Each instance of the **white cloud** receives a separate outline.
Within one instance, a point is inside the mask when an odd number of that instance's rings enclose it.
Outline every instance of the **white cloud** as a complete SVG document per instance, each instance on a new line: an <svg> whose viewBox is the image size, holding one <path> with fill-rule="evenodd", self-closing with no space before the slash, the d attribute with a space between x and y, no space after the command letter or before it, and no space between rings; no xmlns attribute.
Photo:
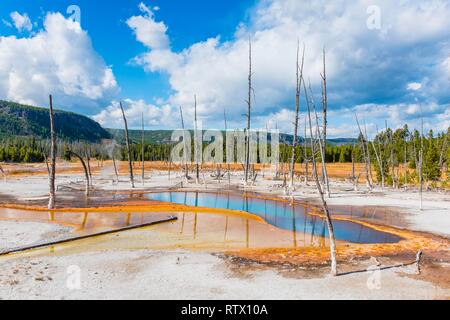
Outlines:
<svg viewBox="0 0 450 320"><path fill-rule="evenodd" d="M167 49L169 44L169 39L166 33L167 32L167 28L165 24L161 22L156 22L152 10L142 3L140 3L139 8L144 15L142 16L134 16L128 19L127 22L128 26L134 31L137 40L149 48L153 50L160 50Z"/></svg>
<svg viewBox="0 0 450 320"><path fill-rule="evenodd" d="M0 37L0 97L9 100L36 105L47 105L48 94L54 94L56 106L68 108L74 111L91 113L104 104L117 94L118 88L112 69L106 65L102 58L94 51L90 38L77 22L66 19L59 13L51 13L46 16L44 23L44 29L29 37L19 38L14 36Z"/></svg>
<svg viewBox="0 0 450 320"><path fill-rule="evenodd" d="M411 91L416 91L421 89L422 88L422 84L420 83L414 82L407 84L407 89Z"/></svg>
<svg viewBox="0 0 450 320"><path fill-rule="evenodd" d="M148 104L143 100L137 100L127 99L123 101L123 105L129 127L132 128L141 128L142 114L144 114L144 122L148 130L156 127L161 128L176 127L179 122L178 118L174 118L173 115L177 111L169 105L165 105L157 106L152 104ZM124 124L121 109L118 101L113 101L110 105L92 118L104 127L111 128L122 128Z"/></svg>
<svg viewBox="0 0 450 320"><path fill-rule="evenodd" d="M375 4L369 0L349 1L343 0L331 1L261 0L252 11L249 24L238 24L234 39L223 42L219 36L196 43L178 52L171 50L166 23L156 21L155 14L146 7L143 15L131 17L128 23L138 38L149 50L134 60L150 72L167 72L173 93L169 99L170 104L186 106L188 113L192 113L192 95L197 92L199 98L199 113L208 124L219 124L224 109L230 111L230 122L244 124L243 114L246 108L248 57L248 38L252 37L253 55L254 86L256 97L254 108L255 120L263 125L268 121L287 122L285 110L293 110L295 101L295 57L297 38L306 45L305 74L309 77L315 90L320 90L321 55L323 46L327 48L327 70L329 79L329 102L331 108L339 109L346 105L376 104L399 105L412 98L409 88L417 88L419 83L412 84L415 79L422 78L422 98L430 103L437 98L448 102L448 83L450 64L448 58L448 31L450 27L450 4L445 0L425 1L414 0L397 2L389 1L375 1L381 10L381 30L369 30L366 25L368 6ZM388 112L402 112L397 106ZM439 61L443 61L444 69Z"/></svg>
<svg viewBox="0 0 450 320"><path fill-rule="evenodd" d="M377 133L377 128L382 131L385 127L385 121L387 121L388 126L395 129L402 128L404 124L408 124L411 130L413 128L419 129L421 125L420 117L423 116L425 130L433 129L436 132L447 131L450 124L450 104L444 105L439 105L435 103L420 104L414 103L409 104L403 103L398 104L370 104L358 105L353 107L331 112L330 117L331 127L345 127L338 124L345 121L349 132L358 132L356 125L355 114L357 114L361 123L366 121L369 136L373 137ZM340 136L334 132L330 136Z"/></svg>
<svg viewBox="0 0 450 320"><path fill-rule="evenodd" d="M16 11L10 14L10 16L13 21L14 25L17 29L18 31L23 32L21 31L26 31L30 32L31 31L33 27L30 19L27 14L28 13L21 14Z"/></svg>

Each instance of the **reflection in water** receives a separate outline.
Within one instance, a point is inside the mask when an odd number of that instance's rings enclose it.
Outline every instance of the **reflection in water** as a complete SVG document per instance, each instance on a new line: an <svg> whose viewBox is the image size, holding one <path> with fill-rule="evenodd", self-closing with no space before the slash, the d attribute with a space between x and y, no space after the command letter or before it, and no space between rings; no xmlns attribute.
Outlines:
<svg viewBox="0 0 450 320"><path fill-rule="evenodd" d="M94 233L109 230L123 228L129 226L149 223L157 220L166 218L169 214L158 213L144 214L146 213L116 212L54 212L50 213L46 212L38 212L22 210L6 209L0 208L0 220L25 221L41 222L48 223L57 224L73 228L76 233L84 234Z"/></svg>
<svg viewBox="0 0 450 320"><path fill-rule="evenodd" d="M144 229L140 229L127 233L127 237L109 237L105 242L97 240L89 244L89 250L116 248L200 248L198 247L221 249L252 248L287 248L307 246L324 247L329 241L320 234L310 232L310 228L316 225L315 220L321 220L314 216L309 216L303 220L304 228L299 228L297 215L291 215L288 220L295 230L280 229L266 223L243 216L231 214L186 212L177 214L179 220L169 223L159 224ZM0 208L0 220L29 221L52 223L72 227L79 234L90 234L103 231L121 228L130 225L134 225L151 222L159 218L167 217L167 214L159 213L107 212L57 212L51 215L44 212L33 212Z"/></svg>
<svg viewBox="0 0 450 320"><path fill-rule="evenodd" d="M263 218L270 224L279 228L291 231L295 234L298 230L303 228L304 234L309 234L312 240L316 235L320 237L322 242L328 235L328 229L324 219L315 215L307 215L308 206L299 204L291 205L290 203L237 195L213 193L185 192L164 192L162 193L154 193L148 194L148 197L153 200L182 204L194 207L219 208L244 211L255 214ZM398 236L388 233L379 231L354 222L334 220L335 235L336 239L357 243L396 243L402 239ZM294 237L294 246L296 241Z"/></svg>
<svg viewBox="0 0 450 320"><path fill-rule="evenodd" d="M178 246L184 246L188 247L191 245L195 247L204 246L219 248L293 248L304 246L322 247L327 242L319 236L308 237L306 242L299 238L300 233L290 231L277 228L263 222L246 218L238 215L199 213L192 213L179 213L180 220L171 223L163 224L152 227L153 230L161 232L165 234L171 234L175 233L180 236L176 239Z"/></svg>
<svg viewBox="0 0 450 320"><path fill-rule="evenodd" d="M170 223L161 224L127 233L127 237L111 238L105 242L96 242L89 245L101 249L113 247L136 248L210 248L223 249L246 248L294 248L307 246L328 247L328 230L323 218L311 214L315 209L296 203L290 203L225 194L188 193L171 193L149 194L150 198L158 200L184 204L194 206L248 211L264 218L267 223L236 214L206 213L195 212L195 208L190 212L178 213L178 220ZM0 220L31 221L50 223L73 227L74 231L82 235L147 223L169 216L164 213L102 212L36 212L0 208ZM336 239L359 243L391 243L399 241L399 237L388 233L380 232L357 223L334 220ZM363 215L352 208L353 215Z"/></svg>

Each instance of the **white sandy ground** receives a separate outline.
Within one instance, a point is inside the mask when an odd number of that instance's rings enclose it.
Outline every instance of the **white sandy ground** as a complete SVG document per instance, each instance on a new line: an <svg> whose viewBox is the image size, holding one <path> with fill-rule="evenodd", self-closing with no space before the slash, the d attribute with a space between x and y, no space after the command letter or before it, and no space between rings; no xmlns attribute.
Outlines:
<svg viewBox="0 0 450 320"><path fill-rule="evenodd" d="M358 273L335 278L297 279L281 276L275 271L251 271L248 277L239 277L232 274L223 260L211 254L186 251L171 252L149 251L109 251L72 255L31 257L26 255L0 258L0 299L217 299L437 299L450 297L450 292L437 287L433 284L405 277L403 273L410 271L406 268L381 271L381 285L379 289L369 290L367 283L371 273ZM367 195L361 186L361 192L345 191L353 188L344 182L332 182L333 197L327 201L334 205L388 206L400 211L409 224L408 229L433 233L450 237L450 194L429 192L424 193L424 210L420 211L417 191L407 191L379 190ZM0 221L0 238L6 247L29 244L66 231L61 227L38 223ZM0 180L0 194L24 199L41 198L46 196L48 186L47 177L42 175L7 179L7 183ZM152 172L144 186L137 181L137 189L174 186L183 180L180 174L168 181L166 173ZM95 178L95 187L107 190L130 190L127 177L123 174L118 185L113 185L111 176L106 174ZM283 189L278 186L281 182L259 179L256 186L246 188L251 191L284 195ZM68 267L74 265L81 269L81 290L67 289ZM308 188L299 182L294 195L295 199L318 199L312 183ZM57 176L57 185L61 186L78 181L80 189L84 186L82 174L64 174ZM192 184L188 187L213 189L226 187L226 182L209 181L206 185L196 186ZM242 177L233 175L233 184L238 184Z"/></svg>
<svg viewBox="0 0 450 320"><path fill-rule="evenodd" d="M53 239L69 234L70 228L50 224L33 222L0 221L0 252L19 247L31 245L43 241L49 242Z"/></svg>
<svg viewBox="0 0 450 320"><path fill-rule="evenodd" d="M353 274L334 278L330 276L314 279L297 279L284 277L271 270L251 272L248 278L235 275L228 270L222 259L207 253L199 253L183 251L135 251L131 252L107 251L103 252L58 257L22 258L2 263L2 272L0 276L0 299L239 299L255 299L259 300L274 299L286 300L295 299L441 299L449 296L449 290L443 290L429 283L408 278L404 274L413 272L406 267L401 269L381 271L379 282L373 282L374 274L370 273Z"/></svg>

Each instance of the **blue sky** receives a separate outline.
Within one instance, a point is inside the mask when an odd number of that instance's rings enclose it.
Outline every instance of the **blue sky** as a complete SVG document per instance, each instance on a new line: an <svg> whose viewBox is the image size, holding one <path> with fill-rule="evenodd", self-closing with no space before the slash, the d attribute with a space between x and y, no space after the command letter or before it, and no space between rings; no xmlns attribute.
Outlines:
<svg viewBox="0 0 450 320"><path fill-rule="evenodd" d="M10 21L10 13L16 11L28 14L29 18L41 28L44 19L47 12L62 12L67 18L72 15L67 13L67 8L71 5L78 5L81 11L81 26L89 33L95 49L104 59L107 64L113 66L114 73L126 98L151 100L155 97L167 95L170 89L167 79L163 74L155 73L148 74L142 69L129 65L129 60L143 51L143 45L137 42L126 23L127 18L139 12L138 6L141 0L122 1L90 0L79 1L71 0L17 1L3 0L0 9L0 18ZM220 34L224 39L232 37L236 27L241 21L245 21L248 9L256 1L248 0L211 1L206 0L186 1L160 1L151 1L152 6L163 6L159 16L171 26L169 32L174 50L181 50L191 44ZM18 37L27 36L28 32L21 32L14 28L9 27L4 23L0 23L0 35L5 36L14 35Z"/></svg>
<svg viewBox="0 0 450 320"><path fill-rule="evenodd" d="M188 124L192 119L194 93L198 96L199 115L205 127L216 128L223 126L223 110L227 112L230 126L244 127L247 67L247 42L251 37L254 49L254 88L255 92L254 127L278 127L287 132L291 131L295 97L295 57L297 38L306 48L305 78L310 81L316 102L320 101L322 48L326 47L330 113L330 135L335 137L354 136L356 132L354 113L363 118L371 135L387 121L392 126L399 127L406 123L413 127L418 125L420 110L424 113L426 127L442 131L450 126L450 21L450 4L446 0L428 1L413 0L396 3L389 1L324 1L275 0L185 1L166 0L136 1L19 1L3 0L0 9L0 98L45 106L48 93L52 93L59 108L82 113L92 117L106 127L121 127L118 101L123 101L132 126L138 127L142 112L149 128L175 128L179 127L178 106L184 106ZM66 10L71 4L80 7L81 24L73 21Z"/></svg>

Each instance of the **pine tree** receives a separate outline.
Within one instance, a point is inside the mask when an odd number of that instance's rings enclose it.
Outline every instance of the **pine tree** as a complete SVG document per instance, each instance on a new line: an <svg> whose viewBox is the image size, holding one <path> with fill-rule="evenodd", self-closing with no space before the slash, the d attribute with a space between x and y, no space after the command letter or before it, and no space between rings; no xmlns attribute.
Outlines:
<svg viewBox="0 0 450 320"><path fill-rule="evenodd" d="M427 147L425 151L424 164L424 173L428 180L435 181L439 180L441 176L441 173L439 165L439 153L436 144L435 140L433 138L433 132L434 131L430 130Z"/></svg>

